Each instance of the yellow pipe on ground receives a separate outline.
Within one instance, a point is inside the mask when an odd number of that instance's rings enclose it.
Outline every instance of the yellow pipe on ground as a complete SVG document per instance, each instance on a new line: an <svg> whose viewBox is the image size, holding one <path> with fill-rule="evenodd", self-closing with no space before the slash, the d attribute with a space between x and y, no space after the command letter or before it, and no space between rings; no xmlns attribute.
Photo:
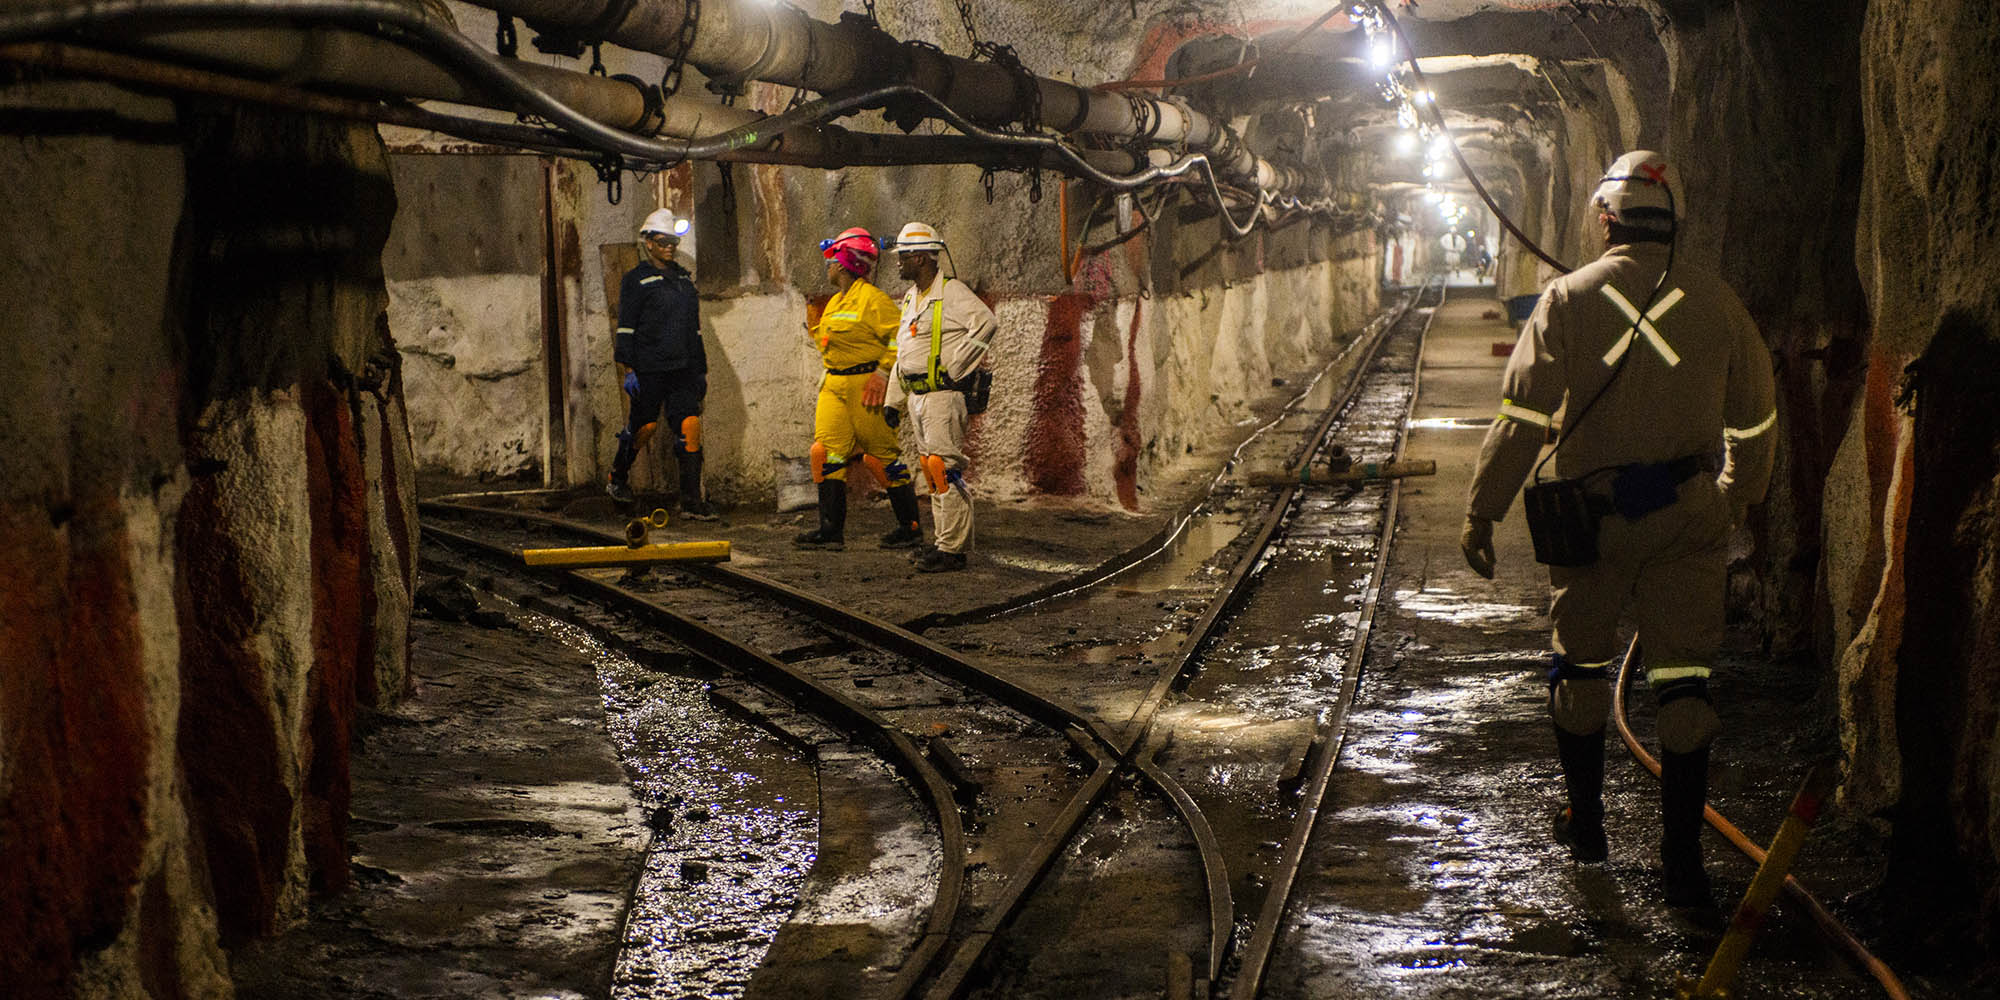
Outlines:
<svg viewBox="0 0 2000 1000"><path fill-rule="evenodd" d="M731 543L726 540L714 541L650 544L638 546L603 546L520 550L521 556L527 566L575 568L639 565L647 565L662 562L722 562L730 559Z"/></svg>
<svg viewBox="0 0 2000 1000"><path fill-rule="evenodd" d="M1809 772L1766 854L1701 980L1690 988L1684 984L1677 992L1681 1000L1718 1000L1729 995L1729 989L1768 910L1784 884L1789 871L1834 781L1834 769L1830 762L1821 762Z"/></svg>

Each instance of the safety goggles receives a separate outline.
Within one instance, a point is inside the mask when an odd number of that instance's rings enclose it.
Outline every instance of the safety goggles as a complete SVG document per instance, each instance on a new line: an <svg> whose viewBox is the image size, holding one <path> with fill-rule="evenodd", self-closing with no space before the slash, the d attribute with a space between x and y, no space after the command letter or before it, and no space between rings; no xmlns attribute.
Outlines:
<svg viewBox="0 0 2000 1000"><path fill-rule="evenodd" d="M678 245L681 241L680 235L656 232L643 233L645 241L669 245Z"/></svg>

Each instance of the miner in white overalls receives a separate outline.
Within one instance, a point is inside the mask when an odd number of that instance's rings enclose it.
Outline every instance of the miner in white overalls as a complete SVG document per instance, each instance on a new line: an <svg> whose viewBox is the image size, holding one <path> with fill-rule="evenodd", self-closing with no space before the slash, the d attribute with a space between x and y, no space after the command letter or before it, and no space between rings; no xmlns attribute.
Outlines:
<svg viewBox="0 0 2000 1000"><path fill-rule="evenodd" d="M1490 579L1493 569L1492 524L1504 516L1541 456L1558 409L1565 413L1552 463L1555 482L1574 483L1583 523L1595 523L1595 560L1550 566L1554 658L1549 701L1569 802L1556 819L1556 836L1581 861L1601 861L1607 856L1601 793L1606 718L1621 617L1636 625L1649 684L1659 705L1657 728L1662 751L1662 860L1666 900L1676 906L1712 905L1700 841L1710 745L1719 726L1707 689L1711 667L1723 639L1727 537L1748 506L1762 500L1770 478L1778 433L1771 355L1739 298L1714 271L1674 254L1675 191L1664 156L1640 150L1616 159L1591 198L1608 247L1600 258L1549 284L1524 328L1504 373L1500 411L1484 440L1461 544L1472 568Z"/></svg>
<svg viewBox="0 0 2000 1000"><path fill-rule="evenodd" d="M968 420L966 391L998 328L994 314L964 283L939 272L938 255L946 247L930 225L914 222L904 225L895 242L900 277L912 283L902 298L896 346L896 377L891 379L884 412L907 409L913 423L921 464L930 486L935 542L918 550L917 568L925 573L962 570L973 539L973 504L963 476L968 464L963 448Z"/></svg>

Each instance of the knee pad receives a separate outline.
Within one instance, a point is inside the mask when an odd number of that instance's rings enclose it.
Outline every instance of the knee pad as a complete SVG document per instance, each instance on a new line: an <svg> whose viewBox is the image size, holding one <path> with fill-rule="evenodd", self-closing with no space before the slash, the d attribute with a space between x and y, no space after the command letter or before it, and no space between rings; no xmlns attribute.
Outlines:
<svg viewBox="0 0 2000 1000"><path fill-rule="evenodd" d="M947 473L944 461L941 457L933 455L925 455L920 459L924 468L933 494L943 494L948 487Z"/></svg>
<svg viewBox="0 0 2000 1000"><path fill-rule="evenodd" d="M701 451L700 438L701 424L699 416L688 416L682 420L679 430L683 441L683 450L691 453Z"/></svg>
<svg viewBox="0 0 2000 1000"><path fill-rule="evenodd" d="M1676 754L1692 753L1708 748L1719 731L1720 723L1707 689L1707 668L1689 668L1700 670L1699 674L1677 676L1653 684L1658 705L1656 727L1663 751ZM1677 672L1665 667L1650 674Z"/></svg>
<svg viewBox="0 0 2000 1000"><path fill-rule="evenodd" d="M850 461L847 457L833 454L822 443L816 442L810 448L810 462L813 482L818 483L830 478L844 480L844 473Z"/></svg>
<svg viewBox="0 0 2000 1000"><path fill-rule="evenodd" d="M1608 674L1608 663L1577 664L1558 654L1548 674L1550 692L1548 706L1552 720L1563 730L1579 735L1588 735L1604 729L1612 698Z"/></svg>
<svg viewBox="0 0 2000 1000"><path fill-rule="evenodd" d="M898 460L881 467L885 486L892 489L910 484L913 478L907 466Z"/></svg>
<svg viewBox="0 0 2000 1000"><path fill-rule="evenodd" d="M643 449L650 441L658 427L658 422L648 422L640 427L631 441L635 449Z"/></svg>
<svg viewBox="0 0 2000 1000"><path fill-rule="evenodd" d="M861 462L869 472L885 489L891 485L884 465L879 458L873 455L864 453L860 458Z"/></svg>

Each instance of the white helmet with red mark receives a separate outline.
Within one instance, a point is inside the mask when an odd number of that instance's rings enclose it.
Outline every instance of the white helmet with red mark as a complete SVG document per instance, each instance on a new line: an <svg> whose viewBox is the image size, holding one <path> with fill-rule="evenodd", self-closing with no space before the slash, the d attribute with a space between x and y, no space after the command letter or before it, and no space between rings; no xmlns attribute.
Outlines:
<svg viewBox="0 0 2000 1000"><path fill-rule="evenodd" d="M1675 206L1673 190L1679 179L1671 175L1667 159L1657 152L1640 150L1626 153L1615 160L1607 170L1591 197L1592 207L1621 225L1669 232L1674 228Z"/></svg>

